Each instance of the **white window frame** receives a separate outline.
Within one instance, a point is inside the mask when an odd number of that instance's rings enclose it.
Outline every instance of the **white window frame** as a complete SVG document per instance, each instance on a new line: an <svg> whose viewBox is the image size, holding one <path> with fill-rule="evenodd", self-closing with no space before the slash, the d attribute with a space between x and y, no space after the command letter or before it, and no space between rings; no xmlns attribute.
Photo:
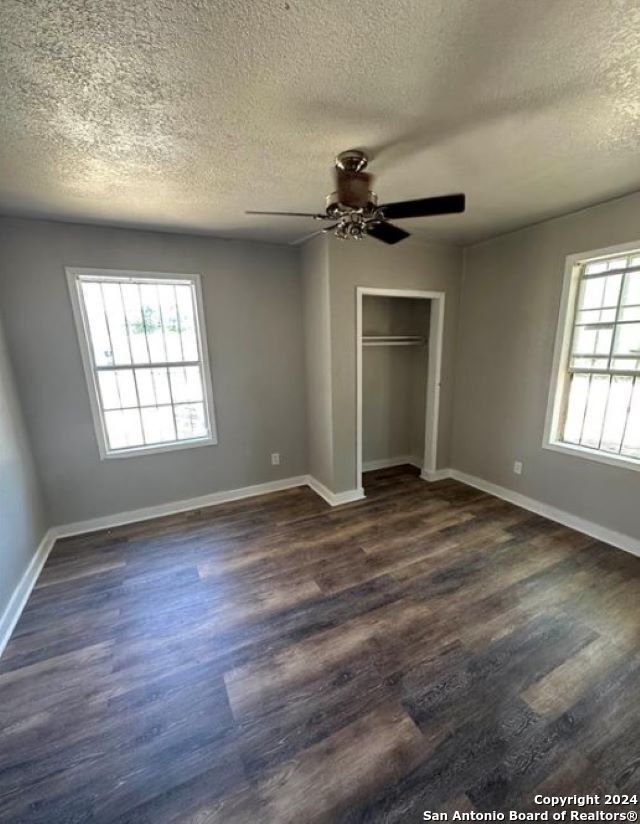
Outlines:
<svg viewBox="0 0 640 824"><path fill-rule="evenodd" d="M209 357L201 279L199 274L180 274L174 273L75 267L65 267L66 276L87 386L95 431L101 460L145 455L215 445L218 441ZM190 282L194 290L195 306L196 339L203 376L203 398L209 426L209 435L201 438L164 443L123 448L114 450L109 447L97 380L97 370L91 345L89 328L80 291L80 280L83 276L115 280L119 282L166 280L170 282ZM124 370L130 366L123 365Z"/></svg>
<svg viewBox="0 0 640 824"><path fill-rule="evenodd" d="M631 470L640 471L640 461L628 456L612 454L580 445L570 444L560 439L562 408L570 375L568 370L571 344L576 311L577 293L582 266L599 258L608 258L617 254L627 254L640 250L640 241L636 241L567 256L565 260L564 278L555 343L550 388L547 406L543 442L543 448L597 462Z"/></svg>

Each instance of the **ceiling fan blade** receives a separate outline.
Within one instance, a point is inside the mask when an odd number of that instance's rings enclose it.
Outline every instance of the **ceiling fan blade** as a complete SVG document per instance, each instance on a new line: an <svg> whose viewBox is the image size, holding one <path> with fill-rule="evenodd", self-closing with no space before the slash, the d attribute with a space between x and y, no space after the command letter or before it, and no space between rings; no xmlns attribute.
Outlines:
<svg viewBox="0 0 640 824"><path fill-rule="evenodd" d="M379 207L385 217L391 219L399 219L441 215L465 212L465 194L451 194L408 201L385 204Z"/></svg>
<svg viewBox="0 0 640 824"><path fill-rule="evenodd" d="M402 229L390 223L384 221L367 223L366 228L367 234L387 244L395 244L410 236L410 234Z"/></svg>
<svg viewBox="0 0 640 824"><path fill-rule="evenodd" d="M334 230L338 225L337 223L333 224L333 225L317 230L298 239L290 242L289 245L293 246L302 244L308 240L320 234L325 234L330 232Z"/></svg>
<svg viewBox="0 0 640 824"><path fill-rule="evenodd" d="M307 217L315 219L331 219L326 215L322 214L310 213L286 212L270 211L254 211L250 210L245 212L245 214L280 216L294 216Z"/></svg>

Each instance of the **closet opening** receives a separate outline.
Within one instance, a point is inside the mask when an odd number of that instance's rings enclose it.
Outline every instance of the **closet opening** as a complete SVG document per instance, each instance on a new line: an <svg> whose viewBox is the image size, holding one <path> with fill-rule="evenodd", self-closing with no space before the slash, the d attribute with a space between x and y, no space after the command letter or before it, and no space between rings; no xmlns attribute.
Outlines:
<svg viewBox="0 0 640 824"><path fill-rule="evenodd" d="M424 480L434 480L436 476L439 404L445 293L438 292L357 287L356 348L357 411L356 416L356 489L363 490L363 472L409 462L418 467Z"/></svg>

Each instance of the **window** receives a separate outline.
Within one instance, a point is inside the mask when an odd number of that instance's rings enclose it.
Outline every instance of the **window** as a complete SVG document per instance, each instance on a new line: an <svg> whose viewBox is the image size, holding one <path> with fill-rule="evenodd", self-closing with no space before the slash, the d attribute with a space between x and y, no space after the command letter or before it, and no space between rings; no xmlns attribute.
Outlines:
<svg viewBox="0 0 640 824"><path fill-rule="evenodd" d="M579 260L569 259L556 356L557 379L554 384L545 446L578 453L608 462L621 463L640 468L640 251L636 248Z"/></svg>
<svg viewBox="0 0 640 824"><path fill-rule="evenodd" d="M199 276L94 270L66 269L100 451L102 458L153 452L216 443L214 413Z"/></svg>

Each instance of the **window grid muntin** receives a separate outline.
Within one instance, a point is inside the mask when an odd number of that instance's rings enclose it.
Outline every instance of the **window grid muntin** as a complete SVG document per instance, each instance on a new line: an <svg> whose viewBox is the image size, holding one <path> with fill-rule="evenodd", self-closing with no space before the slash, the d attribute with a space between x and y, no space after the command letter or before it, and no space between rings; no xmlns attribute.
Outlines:
<svg viewBox="0 0 640 824"><path fill-rule="evenodd" d="M99 374L124 372L132 373L134 390L136 395L136 403L127 405L122 400L121 388L118 375L115 376L115 385L120 403L116 406L111 405L105 397L102 382L98 379L98 387L103 411L112 411L130 409L143 409L149 407L171 405L172 401L166 402L158 401L159 394L155 380L157 376L153 373L159 371L166 370L166 378L170 399L173 394L170 370L185 369L185 380L187 369L198 369L198 375L200 382L200 397L188 399L174 399L173 403L178 405L204 402L204 389L200 375L199 362L187 362L183 364L173 364L168 366L156 364L132 367L117 366L119 367L98 368L95 373ZM155 403L143 403L141 397L141 391L137 372L150 372L154 390Z"/></svg>
<svg viewBox="0 0 640 824"><path fill-rule="evenodd" d="M102 437L107 456L122 454L152 452L166 448L177 448L215 442L215 426L211 396L211 389L201 335L203 334L200 318L202 307L194 277L184 278L121 276L108 273L84 275L80 272L74 275L85 335L86 350L89 358L97 407L102 429ZM153 360L149 343L149 333L141 288L142 284L155 287L164 354L168 353L165 324L160 293L160 286L173 286L173 304L179 324L180 349L183 356L185 351L183 322L189 318L184 317L177 294L177 287L187 287L189 294L189 312L194 347L199 360ZM94 283L99 286L112 363L103 365L96 364L93 334L83 290L84 283ZM113 333L103 286L112 283L118 285L130 362L117 363L113 343ZM116 383L120 406L105 408L98 374L111 371L131 372L137 405L123 405L118 379ZM137 412L138 422L143 435L143 441L134 445L114 448L106 419L107 413L130 412ZM148 361L142 362L134 360L130 325L122 289L123 283L137 286L141 318ZM191 401L174 399L170 373L170 369L198 367L201 399ZM154 371L165 368L170 403L142 404L136 370L150 370L156 399L158 395ZM170 409L174 438L148 441L142 411L152 409L159 410L165 408ZM201 407L203 433L179 438L180 425L177 413L182 407Z"/></svg>
<svg viewBox="0 0 640 824"><path fill-rule="evenodd" d="M567 405L564 410L563 435L561 442L566 444L595 450L609 456L616 456L633 460L640 460L640 438L637 445L626 445L627 433L632 418L631 411L634 402L638 407L637 411L640 415L640 376L636 374L626 375L607 373L592 374L581 372L575 374L589 378L589 384L583 412L583 417L580 434L577 439L567 439L565 435L567 420ZM594 376L609 378L609 384L607 388L607 406L610 398L612 382L616 378L627 378L631 381L628 401L625 409L623 429L620 440L620 446L615 449L607 449L602 446L605 427L607 423L607 411L606 407L600 426L600 435L597 445L591 445L584 442L584 428L591 388ZM567 402L570 394L571 387L567 391ZM570 380L574 380L572 375Z"/></svg>
<svg viewBox="0 0 640 824"><path fill-rule="evenodd" d="M639 303L625 304L631 275L640 270L638 251L622 255L618 254L605 259L586 261L580 267L573 311L568 353L567 373L568 379L562 401L559 432L560 443L592 450L606 456L617 457L640 462L640 438L636 436L638 443L627 444L627 435L633 412L640 415L640 354L620 354L615 351L618 341L618 329L630 324L640 325L640 321L621 319L622 311L640 308ZM628 379L630 385L619 446L614 450L605 448L603 441L608 423L609 406L614 390L615 380ZM581 306L584 281L593 279L613 277L621 275L616 304L599 306L592 309ZM590 403L594 377L608 378L604 408L599 426L598 445L585 444L585 425ZM577 329L582 327L611 328L612 332L608 354L574 352ZM578 438L569 440L566 436L569 408L576 376L589 377L584 404L583 417ZM609 321L582 323L578 321L581 312L597 310L601 313L606 310L616 309L614 319ZM609 261L625 259L630 265L624 268L608 269L589 273L585 272L591 264L598 263L607 266ZM578 358L605 361L607 367L575 366L572 362ZM637 363L635 368L621 369L615 362L626 361ZM603 287L602 300L604 304L606 283ZM593 347L597 350L597 339Z"/></svg>

